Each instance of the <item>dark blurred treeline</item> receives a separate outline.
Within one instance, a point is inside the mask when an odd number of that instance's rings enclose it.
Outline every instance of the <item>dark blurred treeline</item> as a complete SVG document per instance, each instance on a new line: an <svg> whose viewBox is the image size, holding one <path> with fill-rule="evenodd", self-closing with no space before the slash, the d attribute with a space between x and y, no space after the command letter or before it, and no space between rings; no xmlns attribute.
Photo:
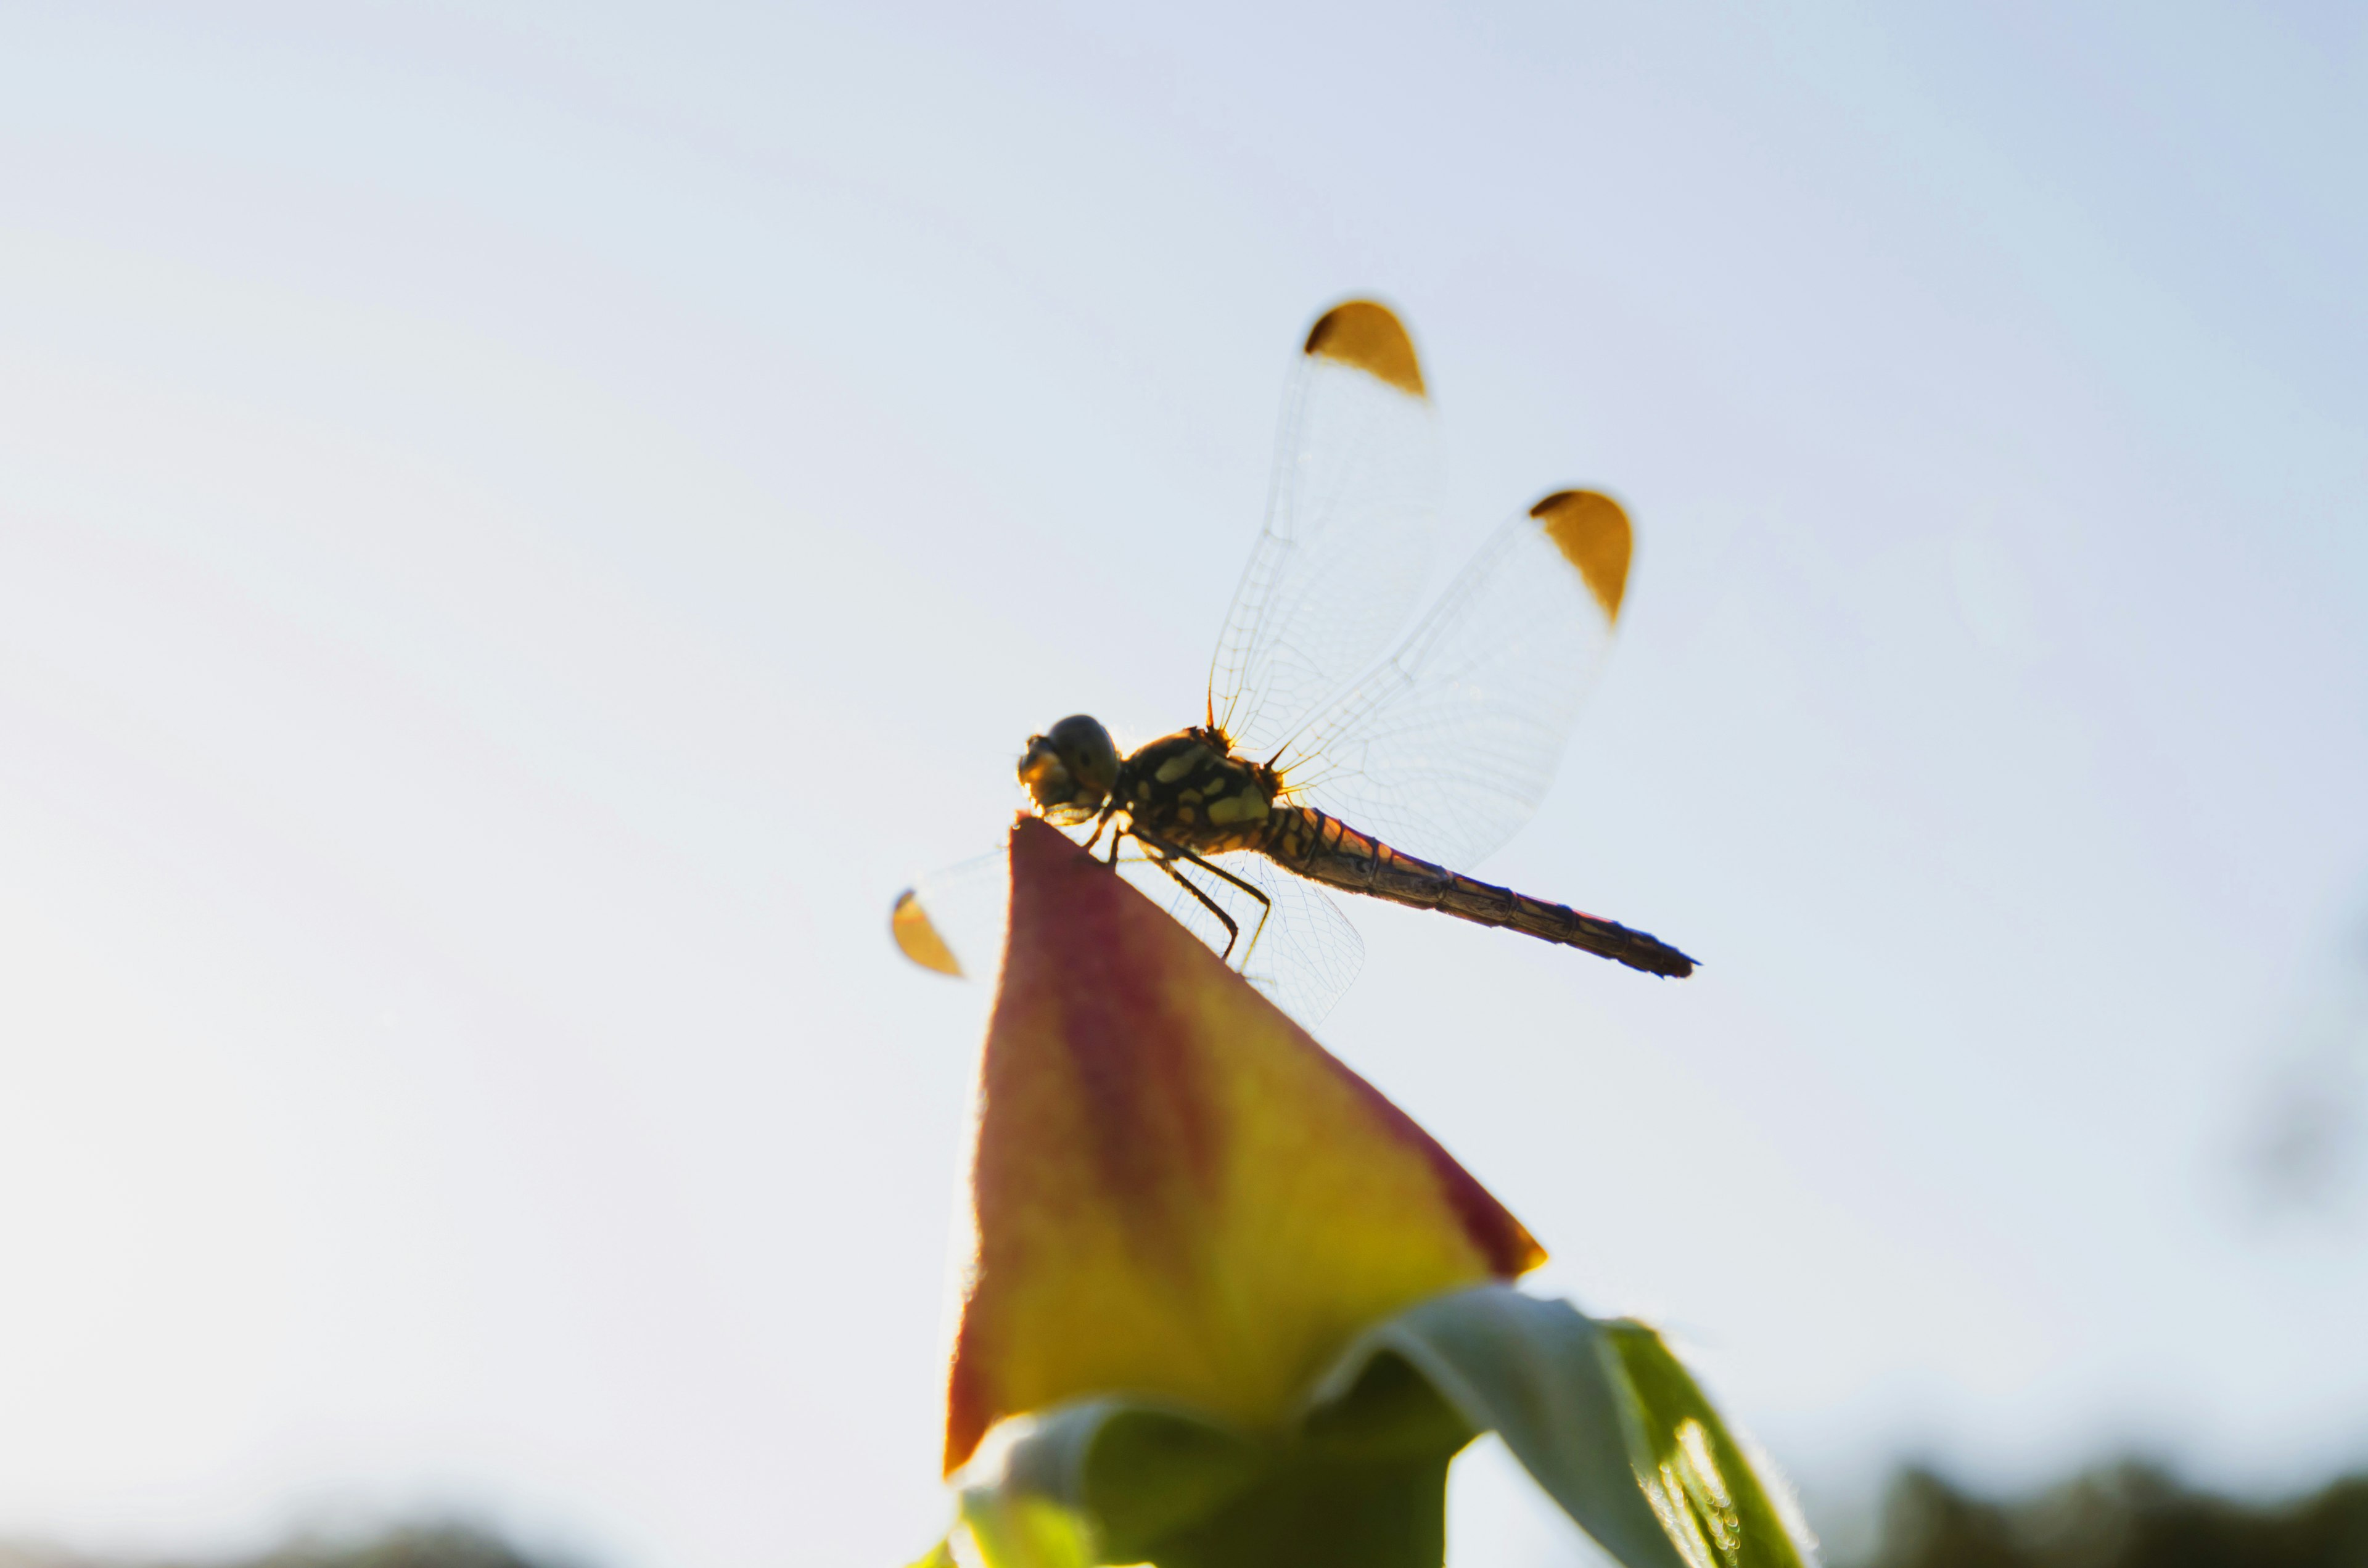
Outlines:
<svg viewBox="0 0 2368 1568"><path fill-rule="evenodd" d="M228 1563L135 1562L87 1558L0 1543L0 1568L564 1568L562 1564L529 1558L489 1531L461 1524L427 1524L397 1527L363 1538L299 1538L264 1555Z"/></svg>
<svg viewBox="0 0 2368 1568"><path fill-rule="evenodd" d="M1835 1561L1835 1568L2368 1568L2368 1474L2340 1479L2314 1494L2279 1503L2243 1502L2189 1489L2157 1467L2123 1463L2029 1496L2004 1500L1979 1497L1926 1469L1906 1469L1889 1487L1877 1540L1867 1551ZM358 1540L301 1539L261 1557L204 1568L564 1568L564 1564L527 1557L492 1532L450 1524L404 1527ZM199 1568L192 1564L109 1562L0 1545L0 1568ZM893 1549L881 1561L898 1561Z"/></svg>
<svg viewBox="0 0 2368 1568"><path fill-rule="evenodd" d="M1886 1500L1879 1542L1858 1568L2368 1568L2368 1474L2343 1478L2313 1494L2281 1503L2242 1502L2188 1489L2159 1469L2137 1463L2097 1471L2032 1496L2001 1501L1971 1495L1929 1470L1910 1469L1895 1480Z"/></svg>
<svg viewBox="0 0 2368 1568"><path fill-rule="evenodd" d="M338 1545L299 1541L239 1568L561 1568L558 1564L531 1560L497 1537L481 1529L454 1524L400 1528L368 1540Z"/></svg>

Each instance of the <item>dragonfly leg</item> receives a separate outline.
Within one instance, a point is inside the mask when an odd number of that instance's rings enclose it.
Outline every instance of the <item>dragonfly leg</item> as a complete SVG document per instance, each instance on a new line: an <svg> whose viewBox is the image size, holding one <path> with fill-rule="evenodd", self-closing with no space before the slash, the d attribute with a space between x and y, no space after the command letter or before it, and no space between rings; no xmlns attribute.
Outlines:
<svg viewBox="0 0 2368 1568"><path fill-rule="evenodd" d="M1239 936L1238 925L1208 893L1177 869L1172 858L1162 855L1154 857L1154 862L1204 906L1228 931L1228 940L1220 959L1228 959Z"/></svg>
<svg viewBox="0 0 2368 1568"><path fill-rule="evenodd" d="M1245 950L1245 960L1255 946L1272 910L1272 901L1267 893L1247 881L1189 850L1165 841L1146 836L1138 832L1135 836L1160 855L1162 869L1185 885L1225 924L1230 935L1224 956L1229 957L1239 933L1236 924L1223 914L1202 892L1175 870L1171 862L1180 859L1233 885L1256 901L1261 908L1257 924L1251 934L1249 949Z"/></svg>

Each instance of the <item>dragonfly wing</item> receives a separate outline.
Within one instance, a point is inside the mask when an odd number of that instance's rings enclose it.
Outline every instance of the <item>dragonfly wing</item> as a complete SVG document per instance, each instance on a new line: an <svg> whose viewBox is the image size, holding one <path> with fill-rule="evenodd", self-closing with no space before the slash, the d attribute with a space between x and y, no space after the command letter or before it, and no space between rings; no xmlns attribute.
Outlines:
<svg viewBox="0 0 2368 1568"><path fill-rule="evenodd" d="M1281 762L1288 799L1320 809L1397 848L1455 869L1468 869L1531 817L1551 781L1584 695L1608 650L1620 610L1632 546L1631 524L1617 502L1597 492L1565 491L1550 495L1498 529L1388 660L1290 742Z"/></svg>
<svg viewBox="0 0 2368 1568"><path fill-rule="evenodd" d="M1280 869L1260 855L1238 853L1215 857L1209 863L1254 888L1267 902L1201 867L1180 863L1175 869L1208 895L1233 920L1239 932L1230 960L1254 985L1304 1028L1313 1028L1326 1017L1362 968L1363 945L1353 926L1321 887ZM1229 934L1209 907L1151 860L1121 858L1121 872L1216 951L1225 950Z"/></svg>
<svg viewBox="0 0 2368 1568"><path fill-rule="evenodd" d="M1267 517L1225 621L1212 668L1209 712L1243 755L1263 757L1378 657L1414 608L1438 509L1439 471L1435 422L1412 344L1396 318L1381 304L1359 301L1329 311L1311 330L1287 393Z"/></svg>
<svg viewBox="0 0 2368 1568"><path fill-rule="evenodd" d="M1008 852L1000 848L927 876L898 895L891 911L891 932L904 956L924 968L965 978L992 980L999 969L1008 913L1009 870Z"/></svg>

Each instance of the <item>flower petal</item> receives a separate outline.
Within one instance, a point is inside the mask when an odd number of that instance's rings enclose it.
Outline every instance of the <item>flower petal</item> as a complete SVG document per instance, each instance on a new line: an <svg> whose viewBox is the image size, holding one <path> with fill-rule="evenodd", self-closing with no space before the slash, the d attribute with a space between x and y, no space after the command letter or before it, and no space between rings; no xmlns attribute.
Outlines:
<svg viewBox="0 0 2368 1568"><path fill-rule="evenodd" d="M951 1372L946 1468L959 1468L996 1421L1080 1395L1108 1392L1173 1398L1256 1429L1281 1425L1300 1390L1366 1324L1429 1294L1532 1268L1545 1255L1521 1225L1412 1120L1329 1054L1152 903L1045 823L1023 817L1011 834L1012 903L1003 974L985 1054L973 1185L975 1246Z"/></svg>

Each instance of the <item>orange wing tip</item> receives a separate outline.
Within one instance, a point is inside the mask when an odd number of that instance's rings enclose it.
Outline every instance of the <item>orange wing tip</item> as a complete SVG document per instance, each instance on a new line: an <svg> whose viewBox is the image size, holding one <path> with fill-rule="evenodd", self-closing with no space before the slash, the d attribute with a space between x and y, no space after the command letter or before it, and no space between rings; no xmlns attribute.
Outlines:
<svg viewBox="0 0 2368 1568"><path fill-rule="evenodd" d="M1304 352L1360 369L1416 397L1428 396L1419 363L1408 335L1395 314L1382 304L1369 301L1352 301L1333 308L1316 322L1306 339Z"/></svg>
<svg viewBox="0 0 2368 1568"><path fill-rule="evenodd" d="M1621 608L1633 549L1633 529L1624 509L1610 496L1595 491L1571 490L1552 494L1532 506L1530 515L1543 523L1546 533L1567 561L1578 570L1608 618L1616 621Z"/></svg>
<svg viewBox="0 0 2368 1568"><path fill-rule="evenodd" d="M913 890L907 888L896 897L891 918L892 934L904 955L917 966L961 978L962 970L936 929Z"/></svg>

